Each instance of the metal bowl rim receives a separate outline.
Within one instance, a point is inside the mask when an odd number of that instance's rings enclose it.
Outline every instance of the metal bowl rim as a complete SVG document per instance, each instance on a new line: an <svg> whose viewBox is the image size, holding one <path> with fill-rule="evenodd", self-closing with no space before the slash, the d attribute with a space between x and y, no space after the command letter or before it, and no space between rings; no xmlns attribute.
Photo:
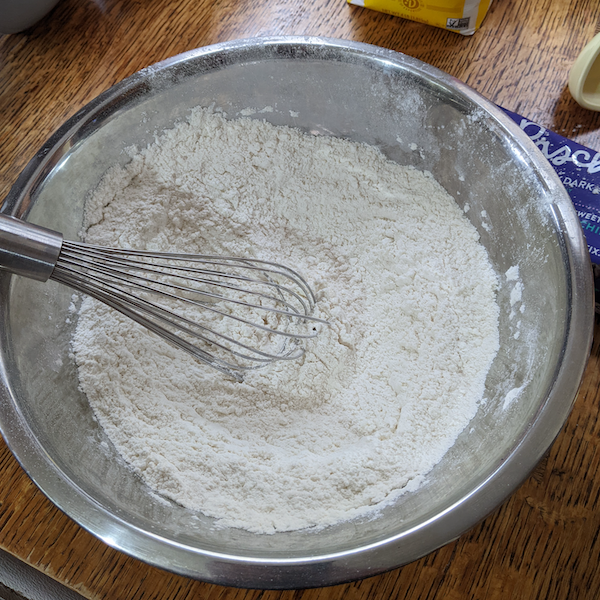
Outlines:
<svg viewBox="0 0 600 600"><path fill-rule="evenodd" d="M230 53L257 51L266 46L326 47L335 51L351 52L367 60L410 70L453 90L485 111L522 151L553 195L557 218L566 242L572 299L569 324L562 360L554 384L530 429L485 481L442 513L412 529L371 544L342 552L288 559L270 559L220 554L186 546L139 529L106 510L58 470L39 445L12 398L4 348L0 365L2 381L0 409L0 428L9 447L28 475L52 502L81 526L112 547L152 565L183 575L222 585L277 589L312 587L346 582L386 571L416 559L455 539L490 513L522 483L550 446L570 413L591 347L593 324L593 289L588 251L574 208L558 177L536 146L504 112L464 83L434 67L400 53L363 43L318 37L278 36L225 42L185 52L141 70L111 87L91 101L68 120L49 138L25 168L12 188L1 211L25 217L36 186L61 158L53 155L86 123L113 101L135 90L148 77L186 63ZM239 565L251 565L255 568L241 577L234 572ZM6 299L10 276L2 274L1 291Z"/></svg>

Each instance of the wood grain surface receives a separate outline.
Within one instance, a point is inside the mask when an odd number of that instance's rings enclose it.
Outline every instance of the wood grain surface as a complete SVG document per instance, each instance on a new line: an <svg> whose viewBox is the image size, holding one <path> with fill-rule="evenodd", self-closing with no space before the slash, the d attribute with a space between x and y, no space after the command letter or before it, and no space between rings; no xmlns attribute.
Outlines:
<svg viewBox="0 0 600 600"><path fill-rule="evenodd" d="M341 0L63 0L46 18L24 33L0 36L0 198L4 197L38 147L62 122L98 94L135 71L186 50L236 38L285 34L321 35L365 42L400 51L436 66L462 80L492 100L585 145L600 151L600 114L583 110L573 101L567 89L568 71L584 45L600 30L600 3L596 0L495 0L480 30L469 38L348 4ZM600 434L599 413L600 345L597 339L574 410L546 457L520 489L493 514L461 538L422 559L394 571L354 583L326 588L286 591L239 590L197 582L156 569L115 551L85 532L50 503L29 479L0 440L0 547L92 599L219 600L353 600L398 598L409 600L523 599L576 600L600 598Z"/></svg>

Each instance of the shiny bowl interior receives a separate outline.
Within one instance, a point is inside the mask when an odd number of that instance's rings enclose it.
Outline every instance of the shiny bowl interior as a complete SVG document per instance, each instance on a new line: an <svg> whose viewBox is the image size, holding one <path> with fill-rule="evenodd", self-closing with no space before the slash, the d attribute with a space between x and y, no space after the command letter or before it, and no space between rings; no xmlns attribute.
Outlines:
<svg viewBox="0 0 600 600"><path fill-rule="evenodd" d="M3 211L63 232L67 238L78 238L85 199L111 165L127 161L126 147L145 147L157 133L185 118L192 107L216 105L233 118L249 107L258 111L252 116L320 135L334 135L378 146L390 159L430 171L461 205L469 204L467 215L478 229L501 282L499 292L501 349L487 378L486 403L419 490L407 494L372 518L343 523L321 530L262 535L215 527L213 520L155 495L126 467L94 419L85 397L80 393L69 346L75 319L69 311L72 292L53 283L42 284L3 274L0 278L1 368L0 428L9 446L29 475L54 503L78 523L111 546L164 569L219 584L261 588L292 588L332 584L368 576L405 564L454 539L499 505L525 478L555 438L572 406L588 355L593 321L593 294L588 253L573 206L552 169L526 136L499 110L462 83L421 62L393 52L357 43L311 38L262 38L226 43L186 53L134 74L90 103L55 133L23 172L3 206ZM523 302L516 303L506 271L518 264Z"/></svg>

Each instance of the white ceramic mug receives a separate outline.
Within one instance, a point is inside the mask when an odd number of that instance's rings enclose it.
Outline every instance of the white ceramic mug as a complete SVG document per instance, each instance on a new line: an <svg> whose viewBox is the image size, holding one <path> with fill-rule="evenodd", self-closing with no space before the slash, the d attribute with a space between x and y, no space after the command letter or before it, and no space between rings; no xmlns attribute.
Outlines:
<svg viewBox="0 0 600 600"><path fill-rule="evenodd" d="M0 0L0 34L8 34L20 32L34 24L47 14L60 0Z"/></svg>
<svg viewBox="0 0 600 600"><path fill-rule="evenodd" d="M571 69L568 83L571 94L578 103L583 107L591 110L600 111L600 34L598 34L587 44L579 56Z"/></svg>

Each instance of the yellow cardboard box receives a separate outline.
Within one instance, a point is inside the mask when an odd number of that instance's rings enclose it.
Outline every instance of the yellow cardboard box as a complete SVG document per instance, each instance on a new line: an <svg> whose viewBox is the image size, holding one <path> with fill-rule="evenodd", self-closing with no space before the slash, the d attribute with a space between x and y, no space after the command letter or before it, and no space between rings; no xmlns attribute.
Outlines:
<svg viewBox="0 0 600 600"><path fill-rule="evenodd" d="M347 0L349 4L360 6L453 31L465 35L472 35L479 27L490 7L492 0Z"/></svg>

